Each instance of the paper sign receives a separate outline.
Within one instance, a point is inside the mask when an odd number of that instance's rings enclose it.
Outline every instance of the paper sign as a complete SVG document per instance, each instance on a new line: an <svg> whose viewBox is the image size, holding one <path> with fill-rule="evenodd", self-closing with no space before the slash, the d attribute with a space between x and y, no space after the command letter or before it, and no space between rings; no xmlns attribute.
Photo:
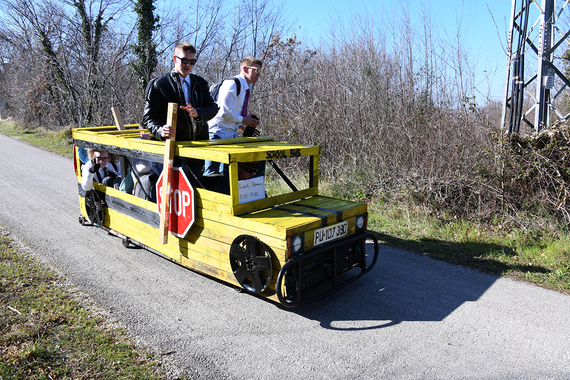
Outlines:
<svg viewBox="0 0 570 380"><path fill-rule="evenodd" d="M260 176L245 180L238 181L239 197L239 204L241 204L265 198L265 189L264 182L265 176Z"/></svg>

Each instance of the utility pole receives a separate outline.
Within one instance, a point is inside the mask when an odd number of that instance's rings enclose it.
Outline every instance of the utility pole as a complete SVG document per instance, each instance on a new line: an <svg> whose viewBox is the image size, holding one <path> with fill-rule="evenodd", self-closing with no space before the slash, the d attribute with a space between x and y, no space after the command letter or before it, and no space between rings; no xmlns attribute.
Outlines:
<svg viewBox="0 0 570 380"><path fill-rule="evenodd" d="M507 45L507 65L501 127L509 133L519 133L521 121L538 132L542 129L556 125L570 118L570 114L562 115L556 107L556 100L566 87L570 87L570 82L564 73L556 67L557 63L561 66L560 59L554 60L555 56L559 58L568 50L567 44L562 44L570 36L570 31L563 31L557 22L569 2L565 0L559 10L555 0L541 0L541 6L538 0L512 0L510 27ZM551 112L554 112L553 119L551 121Z"/></svg>

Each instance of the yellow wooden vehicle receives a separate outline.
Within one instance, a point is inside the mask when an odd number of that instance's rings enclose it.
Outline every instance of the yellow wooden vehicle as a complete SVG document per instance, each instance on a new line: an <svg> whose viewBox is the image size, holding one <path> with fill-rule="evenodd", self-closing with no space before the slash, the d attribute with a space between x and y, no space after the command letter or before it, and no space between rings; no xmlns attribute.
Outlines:
<svg viewBox="0 0 570 380"><path fill-rule="evenodd" d="M229 166L230 195L216 192L204 184L193 189L192 209L194 220L190 228L178 235L169 234L166 244L159 239L160 216L157 204L111 187L95 183L93 191L85 192L81 185L81 163L78 152L80 148L100 150L119 155L129 162L135 157L158 163L164 163L165 142L140 139L139 125L127 125L123 131L113 126L73 129L74 164L78 182L81 224L91 222L122 238L124 246L137 245L174 261L193 270L216 278L289 307L322 298L343 287L371 270L378 258L378 242L372 233L367 231L367 204L336 199L318 195L319 147L288 143L265 138L244 138L208 141L175 142L174 156L221 162ZM278 181L277 171L289 184L292 189L270 191L248 202L247 186L243 187L238 179L238 162L268 161L266 177L273 175ZM280 170L280 165L305 169L304 188L297 189ZM181 201L174 200L174 209L180 208Z"/></svg>

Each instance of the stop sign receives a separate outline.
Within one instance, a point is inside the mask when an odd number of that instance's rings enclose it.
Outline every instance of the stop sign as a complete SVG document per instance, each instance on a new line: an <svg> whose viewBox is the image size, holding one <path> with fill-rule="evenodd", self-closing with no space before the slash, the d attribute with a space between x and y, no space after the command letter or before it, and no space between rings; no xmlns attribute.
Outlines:
<svg viewBox="0 0 570 380"><path fill-rule="evenodd" d="M194 201L194 190L183 170L177 167L173 167L171 178L170 195L169 204L170 208L168 226L171 233L181 238L185 237L195 220ZM161 174L157 182L157 203L158 213L161 214L162 192L162 184L163 174Z"/></svg>

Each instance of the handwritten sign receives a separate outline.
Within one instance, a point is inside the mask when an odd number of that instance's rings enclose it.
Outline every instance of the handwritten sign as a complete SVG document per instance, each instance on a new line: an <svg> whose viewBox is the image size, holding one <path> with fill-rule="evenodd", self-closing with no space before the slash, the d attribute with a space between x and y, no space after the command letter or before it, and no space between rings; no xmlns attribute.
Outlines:
<svg viewBox="0 0 570 380"><path fill-rule="evenodd" d="M241 204L265 198L265 193L264 176L260 176L245 180L238 181L239 197L239 204Z"/></svg>

